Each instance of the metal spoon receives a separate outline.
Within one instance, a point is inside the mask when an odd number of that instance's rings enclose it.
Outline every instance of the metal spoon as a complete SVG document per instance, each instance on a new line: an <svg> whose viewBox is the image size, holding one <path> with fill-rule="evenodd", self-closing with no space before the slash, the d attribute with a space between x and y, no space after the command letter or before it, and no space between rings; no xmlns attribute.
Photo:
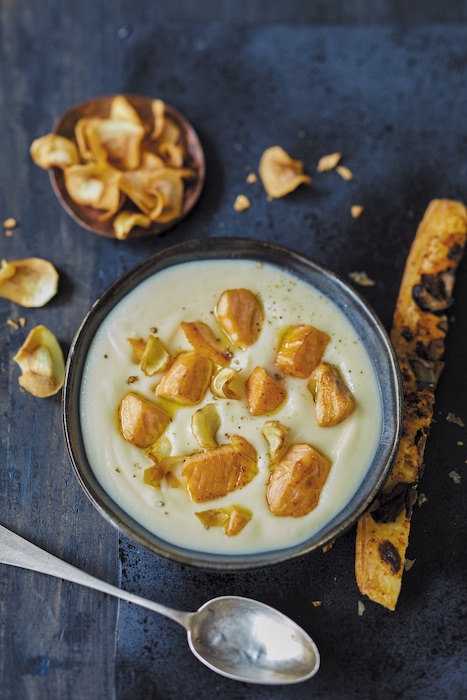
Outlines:
<svg viewBox="0 0 467 700"><path fill-rule="evenodd" d="M176 621L186 629L190 648L198 659L215 672L232 679L252 683L275 684L289 684L301 682L313 676L319 668L320 658L316 645L306 632L293 621L278 611L260 602L237 596L224 596L208 601L194 613L175 610L119 589L88 574L50 554L0 525L0 563L11 565L50 575L89 587L146 608Z"/></svg>

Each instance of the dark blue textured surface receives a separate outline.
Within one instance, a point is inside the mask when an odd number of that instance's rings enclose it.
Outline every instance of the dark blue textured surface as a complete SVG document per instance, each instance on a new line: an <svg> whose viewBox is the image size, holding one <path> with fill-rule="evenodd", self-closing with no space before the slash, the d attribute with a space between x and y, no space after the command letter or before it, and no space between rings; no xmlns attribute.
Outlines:
<svg viewBox="0 0 467 700"><path fill-rule="evenodd" d="M404 31L378 29L274 28L243 30L195 27L188 32L175 25L157 30L135 29L126 43L123 90L159 95L178 104L199 131L207 152L207 183L205 193L191 217L166 238L173 243L198 236L249 235L286 244L345 275L354 270L365 270L377 283L363 292L389 328L405 259L418 222L429 200L436 197L462 198L466 192L467 94L465 87L467 68L466 30L452 28ZM122 540L122 586L192 609L212 595L227 593L255 596L291 615L315 637L323 657L320 674L306 684L285 689L244 686L214 677L180 649L184 635L171 625L129 608L121 609L118 682L122 697L130 699L145 689L154 698L196 697L217 692L227 698L312 698L340 699L375 698L460 699L466 690L465 581L465 522L460 514L465 484L455 486L447 474L453 468L464 469L465 449L455 443L462 430L444 421L447 410L463 414L465 403L452 387L466 381L456 376L455 359L448 351L449 363L438 392L439 426L435 425L427 452L427 478L422 488L430 499L414 516L409 557L417 559L411 571L406 573L397 612L391 613L367 601L363 617L356 614L360 597L353 576L353 530L340 539L329 554L318 553L268 571L224 576L196 572L160 561ZM320 155L340 150L355 179L346 183L335 173L314 174L314 183L279 201L268 202L261 184L245 185L246 171L256 169L263 148L279 143L313 174ZM465 335L465 268L458 281L457 326L451 330L452 345L458 348ZM249 194L252 208L240 215L231 208L237 193ZM354 222L348 213L355 202L366 206L363 216ZM312 600L322 600L321 607L312 607Z"/></svg>
<svg viewBox="0 0 467 700"><path fill-rule="evenodd" d="M1 388L2 394L0 464L2 523L91 573L113 582L117 577L117 553L121 559L120 583L124 588L179 608L195 609L210 597L229 593L256 597L290 615L313 635L322 655L322 670L307 683L284 689L242 685L214 675L189 654L183 630L169 621L95 594L24 572L2 569L0 611L0 694L7 700L65 698L112 700L170 700L218 697L228 700L395 700L459 700L467 696L466 680L466 429L445 420L449 411L467 420L465 359L467 304L466 261L461 267L456 285L455 321L449 330L445 368L437 391L436 418L426 451L425 506L415 509L408 557L417 561L405 575L397 610L393 614L367 601L363 617L356 612L360 596L354 580L354 530L339 539L332 550L260 572L225 576L193 570L163 560L118 537L87 501L68 465L61 433L59 397L40 403L17 389L18 368L10 360L28 330L39 322L51 327L66 350L91 303L123 270L170 244L201 237L246 236L275 241L306 254L343 275L362 269L377 283L362 290L388 329L409 245L429 200L436 197L465 198L467 187L467 27L444 26L405 30L331 27L257 27L248 29L164 24L129 25L123 32L118 7L105 12L103 3L41 13L27 3L2 4L2 74L0 171L2 218L17 216L21 225L12 238L2 237L2 257L13 259L34 255L51 259L60 271L60 294L44 309L27 311L28 327L15 332L3 322L23 313L2 299ZM199 132L207 154L207 182L201 200L189 218L163 237L121 244L84 231L61 210L46 175L28 160L31 140L47 132L63 110L80 101L111 92L133 92L162 97L185 113ZM277 143L302 161L315 182L278 201L268 202L260 183L245 185L247 170L256 169L263 148ZM337 173L314 173L320 155L340 150L355 179L345 183ZM231 207L237 193L249 194L253 207L239 215ZM350 218L351 204L365 205L361 219ZM456 485L448 475L454 468L462 477Z"/></svg>

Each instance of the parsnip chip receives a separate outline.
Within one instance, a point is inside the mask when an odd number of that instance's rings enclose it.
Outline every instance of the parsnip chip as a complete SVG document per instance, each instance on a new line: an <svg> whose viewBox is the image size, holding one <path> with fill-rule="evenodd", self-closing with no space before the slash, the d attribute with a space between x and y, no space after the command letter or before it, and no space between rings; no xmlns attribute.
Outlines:
<svg viewBox="0 0 467 700"><path fill-rule="evenodd" d="M119 184L120 189L138 208L143 214L150 217L152 222L154 216L159 216L162 212L164 205L164 198L162 193L157 190L150 191L153 179L153 173L147 171L137 170L132 172L122 173Z"/></svg>
<svg viewBox="0 0 467 700"><path fill-rule="evenodd" d="M269 420L264 423L262 433L268 444L268 453L271 466L282 456L283 449L285 445L285 439L290 429L286 426L275 420Z"/></svg>
<svg viewBox="0 0 467 700"><path fill-rule="evenodd" d="M131 346L133 350L137 360L138 364L140 363L146 346L146 341L142 338L127 338L127 339Z"/></svg>
<svg viewBox="0 0 467 700"><path fill-rule="evenodd" d="M182 213L184 189L183 181L179 174L173 170L167 168L154 174L152 180L150 192L155 195L158 191L162 195L163 201L163 206L161 211L156 214L154 210L150 215L152 220L162 223L168 222L178 218Z"/></svg>
<svg viewBox="0 0 467 700"><path fill-rule="evenodd" d="M154 120L154 126L151 135L151 140L156 140L161 134L163 130L165 121L165 106L163 100L159 99L154 99L151 104L151 108Z"/></svg>
<svg viewBox="0 0 467 700"><path fill-rule="evenodd" d="M99 119L92 129L92 134L96 134L99 138L100 142L105 150L109 163L115 167L124 171L137 169L141 159L141 144L145 134L144 127L140 124L120 119Z"/></svg>
<svg viewBox="0 0 467 700"><path fill-rule="evenodd" d="M259 166L259 173L265 189L269 196L275 198L279 198L284 196L296 189L299 185L312 182L311 178L303 173L303 163L297 160L293 160L285 151L281 146L274 146L265 150L261 158Z"/></svg>
<svg viewBox="0 0 467 700"><path fill-rule="evenodd" d="M119 209L121 196L119 185L121 177L121 173L113 168L106 164L89 163L84 165L77 165L67 168L64 172L66 188L72 199L78 204L89 206L109 212L115 213Z"/></svg>
<svg viewBox="0 0 467 700"><path fill-rule="evenodd" d="M225 508L211 509L203 511L197 512L195 514L207 530L212 527L223 527L227 536L234 536L238 534L252 518L252 514L250 510L237 505L233 505Z"/></svg>
<svg viewBox="0 0 467 700"><path fill-rule="evenodd" d="M181 133L180 129L176 123L171 119L165 116L162 130L157 138L155 139L158 146L165 143L177 144L180 140Z"/></svg>
<svg viewBox="0 0 467 700"><path fill-rule="evenodd" d="M33 160L40 168L47 169L53 167L64 169L72 165L76 165L80 162L78 150L74 142L64 137L54 134L48 134L33 141L30 149L30 153Z"/></svg>
<svg viewBox="0 0 467 700"><path fill-rule="evenodd" d="M238 392L234 387L236 380L240 374L233 369L228 367L226 367L215 374L211 383L211 390L213 394L219 398L238 400L240 397Z"/></svg>
<svg viewBox="0 0 467 700"><path fill-rule="evenodd" d="M123 95L118 95L112 100L110 110L110 119L114 120L127 121L132 122L144 128L142 121L138 113Z"/></svg>
<svg viewBox="0 0 467 700"><path fill-rule="evenodd" d="M106 159L106 152L100 140L93 129L101 120L97 117L83 117L76 122L75 129L75 136L81 163L94 162L104 162Z"/></svg>
<svg viewBox="0 0 467 700"><path fill-rule="evenodd" d="M28 308L35 308L44 306L56 293L58 288L58 274L54 266L48 261L38 258L26 258L8 262L2 261L0 272L0 296Z"/></svg>
<svg viewBox="0 0 467 700"><path fill-rule="evenodd" d="M170 360L170 356L160 339L156 335L150 334L141 358L141 369L147 376L151 376L166 369Z"/></svg>
<svg viewBox="0 0 467 700"><path fill-rule="evenodd" d="M220 417L214 404L206 404L204 407L198 410L193 414L191 422L191 429L196 440L203 449L208 450L217 448L218 444L215 438L217 431L220 426Z"/></svg>
<svg viewBox="0 0 467 700"><path fill-rule="evenodd" d="M59 344L53 333L44 326L40 325L32 329L21 348L15 355L13 359L20 367L22 373L18 379L19 384L30 393L39 398L49 397L57 393L63 387L65 372L65 367L63 354Z"/></svg>
<svg viewBox="0 0 467 700"><path fill-rule="evenodd" d="M115 233L117 239L122 240L126 239L131 231L135 226L139 226L143 228L148 228L151 223L151 218L148 216L139 212L124 210L118 213L113 222L113 226Z"/></svg>
<svg viewBox="0 0 467 700"><path fill-rule="evenodd" d="M180 145L168 142L166 142L161 144L158 150L165 162L169 167L176 168L182 168L184 161L184 149Z"/></svg>

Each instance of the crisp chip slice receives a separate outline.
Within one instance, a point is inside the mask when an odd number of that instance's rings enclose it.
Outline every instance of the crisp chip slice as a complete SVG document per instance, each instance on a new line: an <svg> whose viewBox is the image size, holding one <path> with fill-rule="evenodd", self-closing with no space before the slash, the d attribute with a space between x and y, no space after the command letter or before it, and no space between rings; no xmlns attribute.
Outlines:
<svg viewBox="0 0 467 700"><path fill-rule="evenodd" d="M143 123L137 111L124 96L118 95L111 102L109 118L113 120L132 122L144 128Z"/></svg>
<svg viewBox="0 0 467 700"><path fill-rule="evenodd" d="M154 122L154 126L151 135L151 140L157 140L162 133L164 127L165 121L165 106L163 100L159 99L154 99L151 104L151 109L153 116Z"/></svg>
<svg viewBox="0 0 467 700"><path fill-rule="evenodd" d="M266 440L268 445L268 453L270 464L274 464L282 454L284 448L287 435L290 429L278 421L274 420L267 420L264 424L262 431L262 433Z"/></svg>
<svg viewBox="0 0 467 700"><path fill-rule="evenodd" d="M311 183L311 178L303 173L303 163L297 160L293 160L281 146L274 146L265 150L261 158L259 166L259 173L265 189L269 196L275 198L279 198L288 194L297 188L301 184Z"/></svg>
<svg viewBox="0 0 467 700"><path fill-rule="evenodd" d="M20 366L22 374L18 379L19 384L30 393L39 398L45 398L56 394L63 387L65 374L65 367L63 353L57 340L53 333L44 326L40 325L32 329L21 348L12 359Z"/></svg>
<svg viewBox="0 0 467 700"><path fill-rule="evenodd" d="M49 262L40 258L27 258L8 262L2 261L0 272L0 296L28 308L35 308L44 306L57 293L59 276L54 266Z"/></svg>
<svg viewBox="0 0 467 700"><path fill-rule="evenodd" d="M224 531L227 536L235 536L241 531L252 518L252 512L248 509L237 505L233 505L226 508L209 509L204 511L196 512L195 514L204 526L205 528L216 527L223 527Z"/></svg>
<svg viewBox="0 0 467 700"><path fill-rule="evenodd" d="M220 426L220 418L215 404L206 404L203 408L199 409L193 414L191 422L191 429L194 436L201 448L205 450L215 449L218 445L216 438L216 434Z"/></svg>
<svg viewBox="0 0 467 700"><path fill-rule="evenodd" d="M124 171L137 169L141 159L141 144L145 134L144 127L131 121L127 121L120 119L100 119L92 125L91 133L98 138L102 146L105 150L107 158L110 164L119 169Z"/></svg>
<svg viewBox="0 0 467 700"><path fill-rule="evenodd" d="M163 144L169 143L174 144L179 144L181 136L181 131L178 125L169 117L164 117L164 121L162 129L160 133L156 139L156 148Z"/></svg>
<svg viewBox="0 0 467 700"><path fill-rule="evenodd" d="M151 187L153 178L153 173L146 170L139 169L135 171L122 173L119 184L120 189L136 206L145 215L152 221L154 216L159 216L162 212L164 205L164 198L161 192L156 190L151 191Z"/></svg>
<svg viewBox="0 0 467 700"><path fill-rule="evenodd" d="M154 173L151 183L150 192L155 195L159 192L162 197L163 201L162 211L153 211L150 215L152 220L161 223L171 222L181 216L183 209L184 186L182 178L179 173L173 170L168 168Z"/></svg>
<svg viewBox="0 0 467 700"><path fill-rule="evenodd" d="M239 375L239 372L235 371L233 368L225 367L215 374L211 383L211 390L213 394L219 398L238 400L240 397L238 389L235 385Z"/></svg>
<svg viewBox="0 0 467 700"><path fill-rule="evenodd" d="M139 226L143 228L148 228L151 224L151 218L143 213L126 210L121 210L116 216L113 222L113 226L115 233L117 239L122 240L126 239L134 227Z"/></svg>
<svg viewBox="0 0 467 700"><path fill-rule="evenodd" d="M39 167L46 169L53 167L64 169L70 166L79 164L80 160L78 150L73 141L62 136L54 134L48 134L33 141L30 148L30 153L33 160Z"/></svg>
<svg viewBox="0 0 467 700"><path fill-rule="evenodd" d="M150 333L141 358L141 369L147 376L151 376L166 369L170 361L170 356L159 337L158 337Z"/></svg>
<svg viewBox="0 0 467 700"><path fill-rule="evenodd" d="M183 147L181 145L168 142L163 142L159 147L158 151L160 155L164 160L167 166L173 168L182 168L184 163L184 158L185 156Z"/></svg>
<svg viewBox="0 0 467 700"><path fill-rule="evenodd" d="M120 205L121 196L119 187L121 175L118 171L103 163L87 163L89 164L71 166L64 171L65 185L70 197L78 204L87 206L113 213L117 211Z"/></svg>
<svg viewBox="0 0 467 700"><path fill-rule="evenodd" d="M146 346L146 341L142 338L127 338L127 339L131 346L134 352L138 364L140 363Z"/></svg>

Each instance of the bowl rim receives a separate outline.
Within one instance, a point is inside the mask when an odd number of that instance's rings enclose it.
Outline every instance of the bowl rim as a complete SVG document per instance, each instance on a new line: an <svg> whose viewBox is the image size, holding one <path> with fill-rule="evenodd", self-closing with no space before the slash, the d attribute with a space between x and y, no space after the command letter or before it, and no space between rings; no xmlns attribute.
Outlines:
<svg viewBox="0 0 467 700"><path fill-rule="evenodd" d="M387 332L370 304L348 283L338 274L308 257L284 246L258 239L233 237L215 237L206 239L196 239L166 248L141 261L113 281L96 300L83 319L72 342L66 363L65 380L62 396L62 422L68 456L78 482L94 506L111 525L152 552L172 561L203 569L228 572L257 569L297 558L329 543L348 530L369 506L386 481L397 453L402 428L403 408L403 389L398 360ZM329 297L345 315L359 335L366 328L365 345L378 383L382 407L382 422L380 440L373 460L366 472L360 485L348 503L323 527L304 541L282 549L243 554L221 554L187 549L164 540L151 532L133 518L117 504L99 483L87 458L81 432L79 404L81 379L88 352L96 331L110 311L131 291L149 277L164 269L186 262L218 259L248 259L275 265L315 286Z"/></svg>

